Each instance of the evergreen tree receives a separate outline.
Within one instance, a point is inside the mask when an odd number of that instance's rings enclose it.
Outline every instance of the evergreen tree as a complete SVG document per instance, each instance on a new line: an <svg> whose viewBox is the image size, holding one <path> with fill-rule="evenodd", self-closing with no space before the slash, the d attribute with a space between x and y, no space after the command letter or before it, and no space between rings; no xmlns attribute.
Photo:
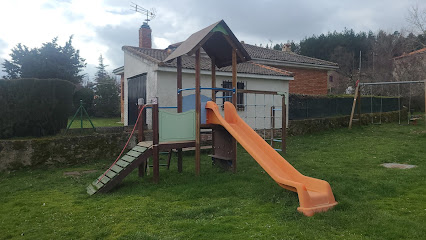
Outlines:
<svg viewBox="0 0 426 240"><path fill-rule="evenodd" d="M95 95L94 106L95 116L102 117L114 117L119 116L120 103L119 94L119 88L117 83L113 77L109 75L105 68L108 66L103 63L105 62L101 54L99 60L99 64L97 68L98 69L95 75Z"/></svg>
<svg viewBox="0 0 426 240"><path fill-rule="evenodd" d="M9 79L24 78L37 78L42 79L53 78L57 78L69 81L75 84L80 84L84 76L84 75L80 73L86 65L85 60L79 56L79 50L75 50L72 44L72 35L64 46L59 46L55 37L51 42L43 43L41 47L30 49L26 46L20 43L13 49L10 55L12 59L11 61L7 60L2 64L4 69L3 71L7 73L5 78Z"/></svg>

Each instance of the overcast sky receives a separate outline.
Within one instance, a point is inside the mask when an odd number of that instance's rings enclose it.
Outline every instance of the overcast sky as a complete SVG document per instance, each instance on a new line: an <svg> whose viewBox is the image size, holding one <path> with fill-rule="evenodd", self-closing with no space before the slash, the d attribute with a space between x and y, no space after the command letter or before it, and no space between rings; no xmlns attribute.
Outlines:
<svg viewBox="0 0 426 240"><path fill-rule="evenodd" d="M356 32L382 29L389 32L398 31L408 26L406 19L409 8L416 5L420 8L426 8L426 0L323 0L255 0L214 0L209 1L193 0L131 0L135 3L147 9L156 9L156 17L149 23L152 30L153 48L166 48L169 44L185 40L192 33L222 19L226 22L238 39L251 44L269 44L270 39L274 44L293 40L298 42L305 37L336 30L340 32L345 28L353 28ZM74 35L73 46L80 51L82 57L86 59L88 66L85 71L92 80L100 53L104 56L109 71L123 65L122 45L138 46L138 30L145 17L130 8L131 1L121 0L1 0L0 15L0 62L8 59L12 48L19 42L29 47L38 47L58 36L60 45L65 43L70 35Z"/></svg>

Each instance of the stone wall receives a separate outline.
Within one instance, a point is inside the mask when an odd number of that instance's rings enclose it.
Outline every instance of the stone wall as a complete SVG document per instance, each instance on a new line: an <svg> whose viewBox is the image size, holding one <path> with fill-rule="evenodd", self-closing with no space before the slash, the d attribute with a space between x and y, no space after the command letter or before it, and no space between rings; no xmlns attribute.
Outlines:
<svg viewBox="0 0 426 240"><path fill-rule="evenodd" d="M101 134L97 133L88 135L61 135L52 137L17 140L0 140L0 172L12 169L18 169L24 167L34 167L43 165L50 166L60 166L77 164L90 162L94 160L103 159L114 161L117 156L120 152L127 140L129 134L119 133L109 133ZM129 145L134 146L136 143L136 137L133 138Z"/></svg>
<svg viewBox="0 0 426 240"><path fill-rule="evenodd" d="M118 155L128 139L130 132L128 128L124 127L113 127L109 128L97 128L96 134L90 129L81 130L79 129L72 129L66 134L46 138L42 138L11 140L0 140L0 172L26 167L49 166L63 166L86 163L89 163L94 160L104 159L112 163ZM307 134L339 128L348 128L349 116L343 116L341 117L300 120L293 120L289 122L288 135L298 135ZM361 125L366 125L370 124L373 117L375 124L379 122L380 114L362 114ZM381 114L382 122L397 122L399 118L398 112L389 112ZM259 135L264 136L269 139L271 135L271 129L258 130ZM137 142L137 134L135 134L129 143L128 149L132 148ZM152 140L152 131L148 130L145 133L146 140ZM275 138L281 138L281 129L274 129ZM211 139L209 135L202 135L202 140L208 144ZM404 111L401 115L405 123L407 115ZM354 127L359 123L355 122Z"/></svg>

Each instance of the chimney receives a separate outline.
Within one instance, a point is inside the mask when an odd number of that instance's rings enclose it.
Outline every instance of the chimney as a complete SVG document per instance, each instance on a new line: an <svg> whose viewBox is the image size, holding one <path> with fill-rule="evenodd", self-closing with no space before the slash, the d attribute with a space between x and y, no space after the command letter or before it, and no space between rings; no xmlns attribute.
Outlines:
<svg viewBox="0 0 426 240"><path fill-rule="evenodd" d="M151 29L147 22L144 22L142 26L140 27L139 32L139 47L142 48L152 48L152 44L151 35L152 30Z"/></svg>
<svg viewBox="0 0 426 240"><path fill-rule="evenodd" d="M284 52L291 52L291 44L287 43L283 45L282 50Z"/></svg>

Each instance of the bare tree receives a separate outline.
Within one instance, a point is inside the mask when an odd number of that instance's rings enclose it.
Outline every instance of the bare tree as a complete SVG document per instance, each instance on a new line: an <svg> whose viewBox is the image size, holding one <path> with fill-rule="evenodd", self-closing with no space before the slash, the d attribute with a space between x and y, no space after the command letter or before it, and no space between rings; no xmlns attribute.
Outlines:
<svg viewBox="0 0 426 240"><path fill-rule="evenodd" d="M412 29L411 29L415 34L422 35L424 40L425 38L426 40L426 7L425 9L421 9L416 5L410 8L408 12L409 12L409 14L407 18L407 21L410 25ZM424 47L426 47L426 43L423 41L419 41L420 44Z"/></svg>

